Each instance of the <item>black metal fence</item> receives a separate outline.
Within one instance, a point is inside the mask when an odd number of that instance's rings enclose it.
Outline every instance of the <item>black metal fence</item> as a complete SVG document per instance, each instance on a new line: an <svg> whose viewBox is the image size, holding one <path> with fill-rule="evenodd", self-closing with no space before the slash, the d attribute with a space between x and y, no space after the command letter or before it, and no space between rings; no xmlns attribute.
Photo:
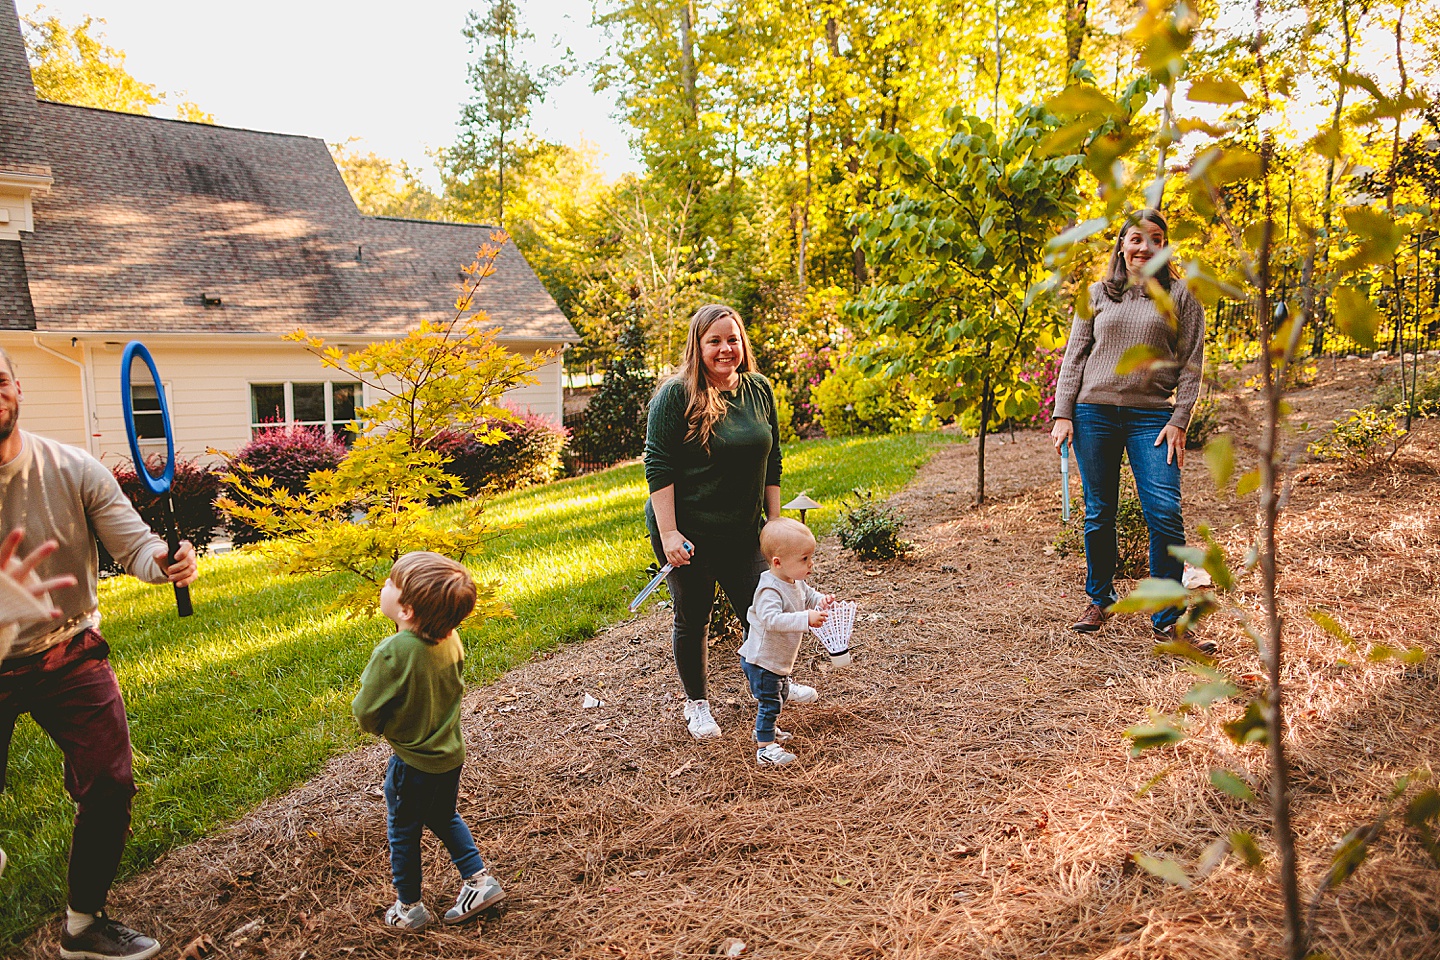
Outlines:
<svg viewBox="0 0 1440 960"><path fill-rule="evenodd" d="M1384 318L1376 337L1378 348L1392 354L1440 350L1440 266L1440 257L1425 257L1419 265L1412 261L1407 271L1369 289L1368 295ZM1253 300L1221 300L1207 321L1207 338L1213 342L1237 345L1258 341L1258 304ZM1333 357L1369 353L1368 349L1338 331L1329 313L1323 313L1305 336L1312 356ZM1287 270L1272 290L1271 302L1277 304L1299 297L1298 278Z"/></svg>

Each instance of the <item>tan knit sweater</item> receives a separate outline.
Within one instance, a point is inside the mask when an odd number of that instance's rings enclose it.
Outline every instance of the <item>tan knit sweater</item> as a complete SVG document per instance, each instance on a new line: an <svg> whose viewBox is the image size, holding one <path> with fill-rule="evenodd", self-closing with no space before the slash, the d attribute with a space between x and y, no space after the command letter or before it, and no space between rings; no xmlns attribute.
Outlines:
<svg viewBox="0 0 1440 960"><path fill-rule="evenodd" d="M27 553L50 538L58 541L58 549L42 562L37 572L43 580L69 573L77 577L77 586L54 591L51 600L63 613L63 620L34 622L22 626L7 657L15 658L37 654L69 639L82 630L99 625L97 537L127 572L149 583L164 583L168 579L153 555L165 545L138 515L108 468L80 449L22 431L23 449L10 463L0 464L0 532L23 526L26 534L20 552Z"/></svg>
<svg viewBox="0 0 1440 960"><path fill-rule="evenodd" d="M1178 329L1173 329L1141 286L1128 287L1119 303L1109 300L1101 282L1090 285L1091 319L1075 315L1058 381L1052 417L1073 420L1076 402L1155 409L1174 408L1169 422L1183 430L1187 427L1202 379L1205 330L1203 307L1181 282L1174 283L1170 292L1174 302ZM1115 369L1126 350L1141 342L1156 348L1162 361L1122 376Z"/></svg>

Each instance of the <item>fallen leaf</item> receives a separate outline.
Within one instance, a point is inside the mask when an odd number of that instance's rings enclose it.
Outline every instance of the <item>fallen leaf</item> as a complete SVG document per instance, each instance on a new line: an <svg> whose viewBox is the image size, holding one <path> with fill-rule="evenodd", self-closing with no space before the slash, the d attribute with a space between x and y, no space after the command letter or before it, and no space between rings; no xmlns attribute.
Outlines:
<svg viewBox="0 0 1440 960"><path fill-rule="evenodd" d="M188 942L180 951L179 960L207 960L215 955L218 949L214 940L209 935L200 935Z"/></svg>
<svg viewBox="0 0 1440 960"><path fill-rule="evenodd" d="M670 778L674 778L679 776L692 768L695 764L695 760L693 758L686 761L683 765L671 772L668 776Z"/></svg>

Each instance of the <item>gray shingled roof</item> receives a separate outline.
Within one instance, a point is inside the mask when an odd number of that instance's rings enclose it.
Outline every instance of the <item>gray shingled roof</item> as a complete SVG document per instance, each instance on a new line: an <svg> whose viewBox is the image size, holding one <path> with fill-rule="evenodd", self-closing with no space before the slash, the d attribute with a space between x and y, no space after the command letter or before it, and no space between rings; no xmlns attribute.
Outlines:
<svg viewBox="0 0 1440 960"><path fill-rule="evenodd" d="M40 102L39 121L55 182L48 196L35 201L35 233L23 243L37 330L75 331L285 333L300 325L321 336L394 335L423 319L453 317L459 274L494 230L490 227L364 217L357 211L323 141ZM575 340L576 333L513 244L506 243L493 276L482 283L476 303L509 339Z"/></svg>
<svg viewBox="0 0 1440 960"><path fill-rule="evenodd" d="M43 177L51 174L38 139L35 93L18 17L13 3L0 0L0 51L0 171Z"/></svg>

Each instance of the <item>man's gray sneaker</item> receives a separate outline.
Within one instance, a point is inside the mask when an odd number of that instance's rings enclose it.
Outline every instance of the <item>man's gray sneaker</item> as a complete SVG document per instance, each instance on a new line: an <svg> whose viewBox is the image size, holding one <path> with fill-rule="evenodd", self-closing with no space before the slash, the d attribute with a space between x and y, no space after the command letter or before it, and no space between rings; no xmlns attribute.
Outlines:
<svg viewBox="0 0 1440 960"><path fill-rule="evenodd" d="M497 880L486 872L482 872L465 880L457 896L455 905L445 913L442 922L446 924L457 924L466 921L481 911L498 903L505 898L506 894Z"/></svg>
<svg viewBox="0 0 1440 960"><path fill-rule="evenodd" d="M388 926L409 931L417 931L429 925L432 918L422 901L408 906L398 900L388 908L384 917L384 922Z"/></svg>
<svg viewBox="0 0 1440 960"><path fill-rule="evenodd" d="M61 957L67 960L147 960L160 952L161 946L157 941L112 920L102 911L95 921L78 934L72 936L62 921L59 951Z"/></svg>

